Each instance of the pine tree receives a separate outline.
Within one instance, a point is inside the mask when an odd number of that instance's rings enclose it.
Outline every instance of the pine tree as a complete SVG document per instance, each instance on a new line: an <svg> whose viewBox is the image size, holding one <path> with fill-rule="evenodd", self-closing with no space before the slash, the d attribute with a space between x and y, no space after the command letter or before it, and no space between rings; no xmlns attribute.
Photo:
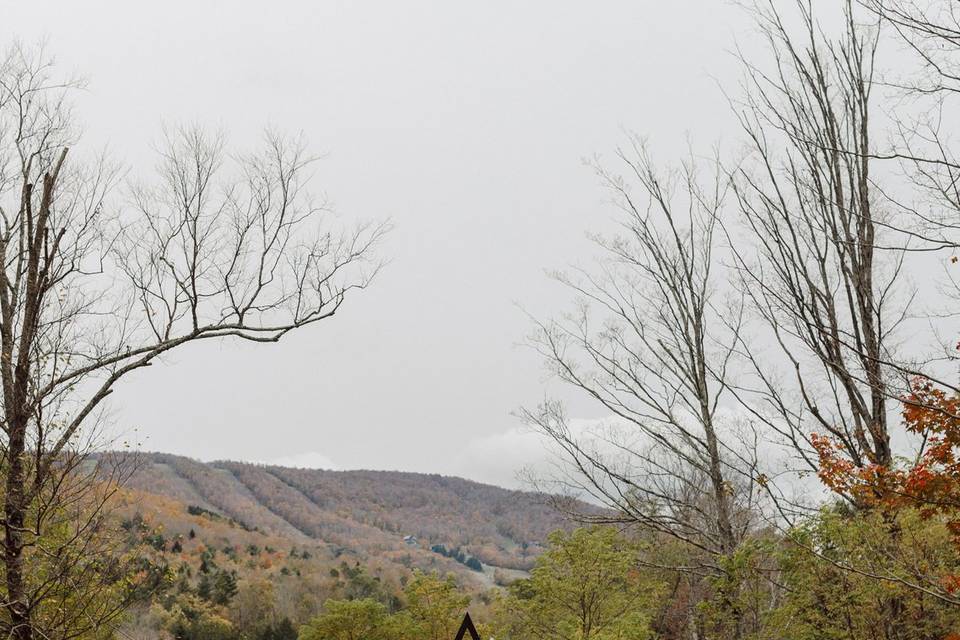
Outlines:
<svg viewBox="0 0 960 640"><path fill-rule="evenodd" d="M214 585L213 592L213 600L216 604L227 605L237 592L237 587L235 575L231 572L224 571L220 571L217 575Z"/></svg>
<svg viewBox="0 0 960 640"><path fill-rule="evenodd" d="M212 587L209 575L210 574L204 573L201 577L198 584L197 593L199 597L205 600L211 600Z"/></svg>

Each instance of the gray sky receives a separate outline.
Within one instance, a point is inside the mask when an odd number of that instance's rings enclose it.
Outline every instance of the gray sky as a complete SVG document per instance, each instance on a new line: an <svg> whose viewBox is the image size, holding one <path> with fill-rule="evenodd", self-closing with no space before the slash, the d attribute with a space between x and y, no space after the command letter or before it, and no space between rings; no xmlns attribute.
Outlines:
<svg viewBox="0 0 960 640"><path fill-rule="evenodd" d="M78 104L88 146L106 145L137 174L148 174L153 164L150 148L164 122L194 121L223 128L241 149L267 124L305 135L324 158L316 167L317 189L328 195L343 218L392 219L396 227L380 250L392 263L372 288L349 301L337 318L301 332L277 346L257 347L230 342L194 347L122 384L114 398L115 420L126 428L137 427L145 448L209 458L329 462L341 468L394 468L451 473L504 483L535 449L509 413L521 405L534 405L551 387L535 354L518 346L530 328L516 301L540 316L563 310L569 297L545 277L543 270L589 260L592 251L583 232L602 226L612 213L594 175L580 160L595 153L610 155L629 129L649 135L659 158L670 162L685 153L688 133L702 151L737 138L716 80L734 80L736 65L726 50L744 33L740 11L721 0L513 1L331 0L91 2L3 3L2 41L47 39L62 66L84 73L90 85ZM595 407L575 400L570 413L583 418L599 417Z"/></svg>

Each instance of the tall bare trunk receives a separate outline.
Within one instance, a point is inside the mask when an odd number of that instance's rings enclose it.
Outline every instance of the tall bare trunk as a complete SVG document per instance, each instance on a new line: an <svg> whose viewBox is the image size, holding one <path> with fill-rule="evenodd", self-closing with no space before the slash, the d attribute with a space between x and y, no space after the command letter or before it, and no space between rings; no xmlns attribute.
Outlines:
<svg viewBox="0 0 960 640"><path fill-rule="evenodd" d="M4 604L10 620L10 637L14 640L32 640L33 636L29 610L25 591L23 563L25 511L24 469L23 464L25 427L21 424L17 425L11 422L8 456L8 471L6 479L4 509L5 518L4 539L4 565L6 577L7 600Z"/></svg>

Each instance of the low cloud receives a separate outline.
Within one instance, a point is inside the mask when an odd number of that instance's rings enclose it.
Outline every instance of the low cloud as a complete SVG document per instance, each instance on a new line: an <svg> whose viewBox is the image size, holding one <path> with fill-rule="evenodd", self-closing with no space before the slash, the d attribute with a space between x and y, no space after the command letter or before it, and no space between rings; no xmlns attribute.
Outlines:
<svg viewBox="0 0 960 640"><path fill-rule="evenodd" d="M532 489L531 478L545 479L554 478L565 463L552 439L527 426L519 426L504 432L476 438L467 442L463 451L444 472L482 482L515 489ZM611 419L572 419L569 425L570 429L578 437L589 437L611 426Z"/></svg>

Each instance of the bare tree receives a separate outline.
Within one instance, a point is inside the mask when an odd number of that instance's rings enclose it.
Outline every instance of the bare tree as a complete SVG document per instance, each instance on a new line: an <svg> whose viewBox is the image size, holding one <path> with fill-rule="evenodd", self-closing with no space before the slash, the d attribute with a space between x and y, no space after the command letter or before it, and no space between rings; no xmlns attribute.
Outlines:
<svg viewBox="0 0 960 640"><path fill-rule="evenodd" d="M594 271L583 269L555 276L578 296L578 310L555 321L538 324L534 344L560 379L586 393L618 418L593 439L573 428L558 402L545 402L538 410L523 412L526 419L558 444L575 471L567 480L618 511L619 517L681 540L713 556L732 553L749 529L755 496L750 479L756 461L750 446L745 449L729 420L723 424L721 401L726 389L728 366L735 350L741 307L736 299L730 305L714 272L719 265L715 255L721 214L728 187L720 174L704 187L694 161L666 174L657 171L642 141L635 139L631 148L618 154L632 181L596 168L621 211L621 233L612 237L594 236L605 257ZM730 318L729 329L719 333L721 315Z"/></svg>
<svg viewBox="0 0 960 640"><path fill-rule="evenodd" d="M797 0L799 28L786 24L776 3L765 1L751 8L769 53L769 67L740 56L746 73L745 97L734 102L751 153L732 168L715 159L712 186L705 190L692 164L663 179L641 145L619 155L644 196L637 201L625 181L600 170L625 215L623 236L596 239L608 257L595 274L584 270L560 277L583 301L577 312L556 322L540 324L535 343L561 379L581 389L620 419L599 441L579 435L559 404L550 402L524 416L557 443L572 468L566 479L618 511L614 519L637 523L680 540L700 551L700 567L723 577L722 559L736 552L747 537L761 530L761 512L770 503L778 509L778 524L797 515L770 476L771 439L783 440L807 470L819 470L812 438L817 432L833 437L856 465L892 464L891 417L908 368L898 366L893 342L909 308L909 299L899 299L898 281L904 258L903 236L886 246L882 241L901 231L872 175L871 109L878 30L858 20L852 2L844 2L841 34L835 37L819 24L808 1ZM737 580L724 583L735 592L724 595L734 638L748 631L735 602ZM746 410L747 419L724 421L723 399ZM721 214L729 206L740 213L736 221Z"/></svg>
<svg viewBox="0 0 960 640"><path fill-rule="evenodd" d="M915 73L891 83L912 93L935 96L953 94L960 92L960 8L948 0L859 0L859 4L877 16L898 35L901 42L917 56L923 68L923 73Z"/></svg>
<svg viewBox="0 0 960 640"><path fill-rule="evenodd" d="M877 28L859 22L849 0L843 6L843 32L837 39L826 34L806 0L797 0L800 29L791 30L773 1L755 9L756 19L771 55L768 69L742 58L747 80L745 97L736 107L752 156L730 172L732 190L741 213L742 228L752 242L731 237L735 268L752 308L769 330L766 336L741 341L739 351L754 372L750 382L741 383L735 392L755 418L780 435L796 451L805 469L817 470L817 459L810 445L812 433L829 435L842 445L847 456L857 465L892 463L890 400L900 391L901 372L890 366L896 359L892 345L909 309L909 299L900 298L897 284L903 262L902 246L895 241L887 249L881 241L884 232L896 229L875 186L872 165L871 115L874 87L874 62L878 41Z"/></svg>
<svg viewBox="0 0 960 640"><path fill-rule="evenodd" d="M960 160L956 155L952 138L952 107L960 92L960 17L954 2L936 1L923 3L880 0L862 0L862 4L875 13L884 25L888 25L919 62L919 67L887 81L907 97L896 111L893 149L874 155L876 160L896 160L912 180L913 199L909 200L885 193L890 203L906 212L912 224L904 230L919 241L918 246L926 251L947 249L954 252L960 244L960 194L957 183L960 178Z"/></svg>
<svg viewBox="0 0 960 640"><path fill-rule="evenodd" d="M189 343L228 337L263 343L276 342L290 332L332 317L351 291L364 288L379 268L369 254L386 227L368 224L342 234L325 225L324 207L312 199L307 188L310 159L302 143L268 132L262 152L228 156L223 139L192 128L169 133L160 151L157 182L135 184L123 208L108 199L118 182L118 172L102 158L75 162L68 153L79 137L69 108L76 82L59 80L43 52L14 46L0 62L0 378L2 383L3 575L0 626L13 639L70 638L101 623L101 617L82 624L48 622L68 596L75 610L93 610L93 593L67 594L51 584L67 584L77 568L47 557L45 542L55 529L55 518L72 512L68 505L96 510L105 503L80 490L70 471L115 384L129 373L148 366L169 351ZM52 573L36 571L40 562Z"/></svg>
<svg viewBox="0 0 960 640"><path fill-rule="evenodd" d="M910 53L915 64L888 79L887 83L897 89L902 98L895 111L893 142L890 149L873 155L874 160L893 161L910 179L912 189L905 195L883 192L889 205L903 211L909 223L903 226L903 232L913 240L917 250L934 253L946 266L947 308L934 310L933 319L947 322L941 344L950 367L949 372L927 370L912 372L932 379L942 386L960 392L960 386L952 379L957 354L955 329L956 303L960 296L960 279L955 274L960 235L960 163L953 138L953 111L960 93L960 7L948 0L860 0L860 4L874 14Z"/></svg>
<svg viewBox="0 0 960 640"><path fill-rule="evenodd" d="M740 97L730 99L747 142L747 155L733 164L719 162L713 188L706 192L690 166L663 179L641 145L621 157L644 197L637 200L624 180L600 171L624 212L623 236L596 239L608 257L597 270L559 276L582 301L578 311L556 322L539 323L535 344L561 379L584 391L617 417L613 425L584 436L554 401L524 416L557 444L567 465L562 480L616 509L594 519L635 523L680 540L699 552L689 555L714 575L707 597L724 596L734 638L749 631L735 594L750 590L722 568L722 559L744 547L745 538L763 536L760 521L768 504L777 510L771 524L786 532L812 513L786 497L770 475L771 439L781 442L801 471L821 472L816 436L840 447L854 474L898 465L891 436L898 431L903 400L915 376L932 377L936 363L921 347L930 328L902 276L906 263L958 245L960 166L951 153L945 106L958 87L959 12L953 3L904 0L843 0L837 29L820 21L810 0L790 2L794 15L774 0L748 3L768 54L760 60L741 53L745 80ZM884 527L875 560L863 557L835 558L814 545L803 549L837 568L955 603L903 548L899 515L868 510L878 503L849 494L859 509L845 510L844 517L878 517ZM876 63L883 24L891 24L918 54L927 73L897 87L935 103L924 119L912 122L875 108L879 90L892 84L878 79ZM777 561L754 555L772 580L756 580L763 598L784 593L776 581ZM732 399L749 417L737 434L723 424L722 399ZM880 151L874 130L892 125L901 145L893 151ZM894 627L905 598L896 594L880 602ZM905 186L883 161L902 160L914 181ZM731 306L717 302L729 295L728 286L744 296ZM902 200L903 192L922 195L923 207ZM735 220L720 214L731 207L739 213ZM778 540L806 544L789 534ZM928 440L920 435L918 460ZM760 603L754 621L764 618Z"/></svg>

